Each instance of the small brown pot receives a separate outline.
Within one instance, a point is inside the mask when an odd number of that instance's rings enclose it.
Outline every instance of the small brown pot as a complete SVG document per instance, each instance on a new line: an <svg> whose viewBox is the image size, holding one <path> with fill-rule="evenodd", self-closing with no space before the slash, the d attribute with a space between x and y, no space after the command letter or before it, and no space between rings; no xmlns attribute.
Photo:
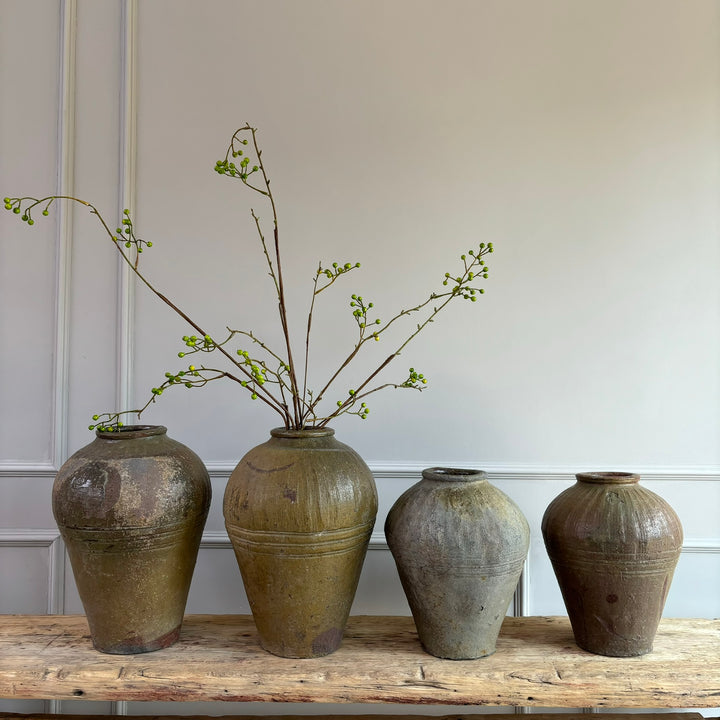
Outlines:
<svg viewBox="0 0 720 720"><path fill-rule="evenodd" d="M227 531L232 542L262 647L278 656L302 658L326 655L334 651L340 644L357 586L377 510L377 495L373 475L358 454L335 439L332 428L287 430L280 428L271 431L271 438L246 454L230 476L224 498L224 513Z"/></svg>
<svg viewBox="0 0 720 720"><path fill-rule="evenodd" d="M597 472L576 474L577 483L562 493L548 506L541 523L546 547L559 583L577 644L584 649L597 654L621 657L640 655L650 652L682 545L683 535L679 518L665 500L638 484L639 476L631 473Z"/></svg>
<svg viewBox="0 0 720 720"><path fill-rule="evenodd" d="M53 512L65 543L95 648L105 653L126 654L148 652L169 646L178 638L202 532L210 505L211 491L209 476L200 458L187 447L169 438L164 426L128 426L113 432L96 431L96 439L70 457L58 472L53 489Z"/></svg>

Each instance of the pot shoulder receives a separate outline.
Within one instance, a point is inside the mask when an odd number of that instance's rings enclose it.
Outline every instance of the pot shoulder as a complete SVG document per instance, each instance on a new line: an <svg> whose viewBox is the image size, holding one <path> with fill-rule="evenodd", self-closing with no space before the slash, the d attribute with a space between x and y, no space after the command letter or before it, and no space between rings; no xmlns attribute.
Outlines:
<svg viewBox="0 0 720 720"><path fill-rule="evenodd" d="M119 525L138 527L150 527L175 524L187 518L207 516L211 498L211 484L206 468L198 456L186 446L164 435L139 441L125 440L109 442L98 438L72 455L59 470L53 485L53 511L59 525L73 527L103 527Z"/></svg>
<svg viewBox="0 0 720 720"><path fill-rule="evenodd" d="M437 555L453 553L457 547L463 547L467 552L478 555L489 552L496 547L499 554L503 548L512 548L523 558L529 546L529 525L524 515L516 504L503 492L487 482L467 483L440 483L422 480L401 495L389 512L386 522L386 534L390 545L407 548L421 545Z"/></svg>
<svg viewBox="0 0 720 720"><path fill-rule="evenodd" d="M682 547L683 537L682 525L675 511L662 497L636 483L625 485L596 485L578 482L554 498L544 513L541 528L549 550L562 545L578 546L584 544L601 548L607 552L634 552L645 553Z"/></svg>
<svg viewBox="0 0 720 720"><path fill-rule="evenodd" d="M338 528L371 522L377 513L377 493L373 475L361 457L348 446L331 437L315 438L312 443L273 437L268 441L250 450L241 460L229 478L224 499L224 513L227 521L247 527L270 530L283 527L288 531L308 532L315 528Z"/></svg>

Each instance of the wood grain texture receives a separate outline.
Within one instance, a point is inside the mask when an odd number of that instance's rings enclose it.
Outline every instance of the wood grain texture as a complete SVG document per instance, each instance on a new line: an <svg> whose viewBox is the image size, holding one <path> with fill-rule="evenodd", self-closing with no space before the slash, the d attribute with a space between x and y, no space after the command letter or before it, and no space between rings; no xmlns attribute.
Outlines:
<svg viewBox="0 0 720 720"><path fill-rule="evenodd" d="M405 714L386 715L382 714L356 715L321 714L315 715L247 715L237 716L183 715L182 720L246 720L306 720L313 717L322 718L326 720L508 720L516 716L511 709L501 713L463 714L441 715ZM602 720L703 720L703 715L697 712L658 712L654 713L602 713ZM61 714L63 716L41 713L0 713L0 720L88 720L88 715ZM582 712L572 712L568 713L532 713L532 720L588 720L587 714ZM131 715L132 720L177 720L178 716L156 715ZM111 720L118 717L109 715L91 715L92 720Z"/></svg>
<svg viewBox="0 0 720 720"><path fill-rule="evenodd" d="M252 619L246 616L197 616L187 616L178 644L156 652L132 656L104 655L92 649L84 616L0 616L0 697L22 699L154 700L167 701L234 701L391 703L508 706L644 708L688 708L717 707L720 703L720 621L698 619L662 620L652 654L634 658L608 658L584 652L575 645L567 618L541 617L506 618L494 656L471 661L440 660L422 651L411 617L355 617L350 620L341 649L328 657L295 661L272 656L259 648Z"/></svg>

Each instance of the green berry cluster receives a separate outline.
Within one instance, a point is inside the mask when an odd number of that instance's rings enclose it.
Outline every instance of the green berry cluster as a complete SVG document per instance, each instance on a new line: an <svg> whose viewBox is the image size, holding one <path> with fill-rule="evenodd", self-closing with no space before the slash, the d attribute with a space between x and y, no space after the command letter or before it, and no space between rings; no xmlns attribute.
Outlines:
<svg viewBox="0 0 720 720"><path fill-rule="evenodd" d="M163 394L164 390L173 386L183 386L189 389L203 387L213 380L217 380L226 376L223 371L202 367L198 368L191 364L185 369L174 373L166 372L164 382L157 387L151 388L152 397L140 412L144 411L150 403L154 402L157 397Z"/></svg>
<svg viewBox="0 0 720 720"><path fill-rule="evenodd" d="M92 417L93 423L88 426L88 430L97 430L103 432L118 432L124 427L124 423L120 419L121 415L129 414L126 412L117 412L111 413L94 414Z"/></svg>
<svg viewBox="0 0 720 720"><path fill-rule="evenodd" d="M191 350L178 352L178 357L182 358L189 354L197 352L211 352L218 346L208 334L201 338L194 335L190 336L183 336L182 339L185 344Z"/></svg>
<svg viewBox="0 0 720 720"><path fill-rule="evenodd" d="M427 380L422 373L418 373L412 366L409 370L408 378L402 383L401 387L422 390L423 386L427 384Z"/></svg>
<svg viewBox="0 0 720 720"><path fill-rule="evenodd" d="M242 149L236 148L233 141L232 149L228 151L225 159L216 161L214 169L218 174L237 178L246 181L250 175L259 171L259 166L255 164L250 168L250 160L244 153ZM236 141L240 144L247 145L248 140L246 139ZM234 159L240 157L242 158L237 164L229 159L231 157Z"/></svg>
<svg viewBox="0 0 720 720"><path fill-rule="evenodd" d="M357 412L350 414L355 414L362 419L366 419L370 411L366 404L362 401Z"/></svg>
<svg viewBox="0 0 720 720"><path fill-rule="evenodd" d="M5 197L3 200L5 209L11 211L17 215L21 215L21 220L30 226L34 225L34 220L32 216L32 210L40 203L33 198L15 198ZM42 211L43 216L49 216L49 208L54 199L50 198ZM23 201L27 201L24 210L23 208Z"/></svg>
<svg viewBox="0 0 720 720"><path fill-rule="evenodd" d="M247 387L251 382L260 386L264 385L268 380L267 376L269 371L267 367L262 363L258 364L255 360L253 360L247 351L241 350L237 350L237 354L243 359L242 363L250 372L252 376L252 381L242 381L243 387Z"/></svg>
<svg viewBox="0 0 720 720"><path fill-rule="evenodd" d="M366 302L361 295L353 294L351 297L350 307L354 309L352 313L361 331L362 336L368 325L381 325L381 320L377 318L371 321L368 317L368 313L375 305L371 302ZM379 341L378 332L376 331L371 334L377 340Z"/></svg>
<svg viewBox="0 0 720 720"><path fill-rule="evenodd" d="M287 387L286 382L283 376L289 372L289 366L283 361L279 361L278 370L274 371L267 367L266 362L255 360L246 350L238 349L235 353L241 358L238 364L243 367L250 376L250 380L243 380L239 383L244 387L252 390L251 399L255 400L258 399L257 391L267 383L274 383L282 387Z"/></svg>
<svg viewBox="0 0 720 720"><path fill-rule="evenodd" d="M345 414L356 415L362 419L366 419L370 411L365 402L361 402L357 408L353 409L355 405L353 398L357 391L350 389L348 393L350 397L345 400L338 400L336 404L338 408L344 408L340 414Z"/></svg>
<svg viewBox="0 0 720 720"><path fill-rule="evenodd" d="M138 253L143 253L143 246L152 247L152 242L143 240L135 235L133 222L130 217L130 213L128 209L124 209L122 219L120 224L115 231L116 235L112 239L117 243L123 243L126 248L135 247Z"/></svg>
<svg viewBox="0 0 720 720"><path fill-rule="evenodd" d="M207 380L199 372L194 365L189 365L187 370L182 370L174 374L169 372L165 373L166 380L161 387L151 389L154 395L161 395L164 388L177 384L183 384L186 388L190 388L204 384Z"/></svg>
<svg viewBox="0 0 720 720"><path fill-rule="evenodd" d="M351 271L351 270L360 268L361 266L360 262L354 263L349 263L340 264L336 262L333 262L331 267L325 268L319 267L317 271L318 276L324 275L328 279L333 281L341 275Z"/></svg>
<svg viewBox="0 0 720 720"><path fill-rule="evenodd" d="M464 271L462 275L454 276L446 271L442 285L446 286L451 282L455 283L452 289L452 294L473 302L477 301L477 295L484 294L484 289L472 286L472 282L480 278L485 279L489 278L488 268L483 256L494 251L493 244L480 243L478 251L470 249L467 254L460 255L464 265Z"/></svg>

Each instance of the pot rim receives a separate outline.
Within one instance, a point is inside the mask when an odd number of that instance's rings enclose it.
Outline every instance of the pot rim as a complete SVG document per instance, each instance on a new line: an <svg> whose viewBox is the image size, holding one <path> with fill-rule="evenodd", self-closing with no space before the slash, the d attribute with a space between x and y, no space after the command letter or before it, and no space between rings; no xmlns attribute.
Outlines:
<svg viewBox="0 0 720 720"><path fill-rule="evenodd" d="M163 425L126 425L111 431L103 430L96 430L96 437L103 439L114 440L126 440L157 436L162 435L167 433L167 427Z"/></svg>
<svg viewBox="0 0 720 720"><path fill-rule="evenodd" d="M445 482L464 482L487 481L487 472L477 469L446 467L433 467L422 470L422 475L423 479Z"/></svg>
<svg viewBox="0 0 720 720"><path fill-rule="evenodd" d="M292 439L330 437L335 434L334 429L327 427L308 427L301 429L294 429L282 427L277 427L270 430L271 436L275 438L287 438Z"/></svg>
<svg viewBox="0 0 720 720"><path fill-rule="evenodd" d="M590 472L583 472L575 474L577 481L582 482L600 484L632 484L637 483L640 479L640 475L632 472L614 471L594 471Z"/></svg>

